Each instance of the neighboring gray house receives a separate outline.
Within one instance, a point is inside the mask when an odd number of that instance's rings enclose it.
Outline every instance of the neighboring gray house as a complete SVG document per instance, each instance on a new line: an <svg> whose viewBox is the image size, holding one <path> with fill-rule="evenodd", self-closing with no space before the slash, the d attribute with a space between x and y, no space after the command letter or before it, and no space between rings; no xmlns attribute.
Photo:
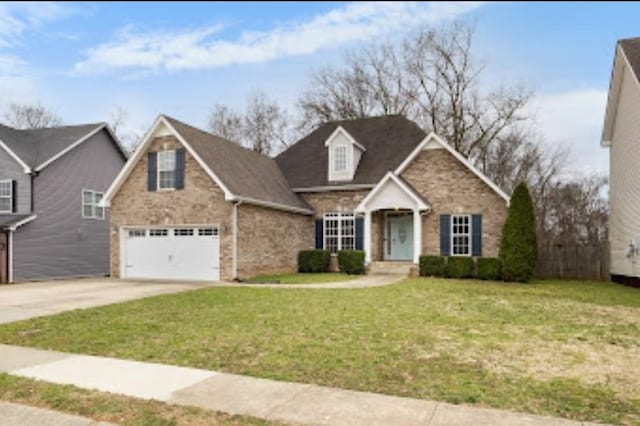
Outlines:
<svg viewBox="0 0 640 426"><path fill-rule="evenodd" d="M109 223L108 212L97 204L106 190L126 162L126 154L106 123L24 130L18 130L0 124L0 283L80 276L108 275L109 270Z"/></svg>
<svg viewBox="0 0 640 426"><path fill-rule="evenodd" d="M611 267L610 272L613 281L640 286L640 180L638 171L640 163L640 38L618 40L616 45L601 143L603 147L609 148L610 154L610 221L609 234Z"/></svg>

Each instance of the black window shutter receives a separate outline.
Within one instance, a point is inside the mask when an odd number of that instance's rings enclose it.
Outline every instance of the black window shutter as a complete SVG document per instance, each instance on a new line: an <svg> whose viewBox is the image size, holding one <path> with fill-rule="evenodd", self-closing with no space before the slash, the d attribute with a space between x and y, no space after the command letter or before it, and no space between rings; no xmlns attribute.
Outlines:
<svg viewBox="0 0 640 426"><path fill-rule="evenodd" d="M184 180L185 168L185 149L176 149L176 157L175 180L175 188L179 190L184 188L184 184L185 178Z"/></svg>
<svg viewBox="0 0 640 426"><path fill-rule="evenodd" d="M440 252L441 256L449 256L451 252L450 243L451 219L451 215L440 215Z"/></svg>
<svg viewBox="0 0 640 426"><path fill-rule="evenodd" d="M364 223L364 218L356 218L355 221L355 249L358 250L363 250L364 244L363 245Z"/></svg>
<svg viewBox="0 0 640 426"><path fill-rule="evenodd" d="M18 211L17 206L17 200L18 202L17 193L17 182L16 180L12 180L12 212L15 213Z"/></svg>
<svg viewBox="0 0 640 426"><path fill-rule="evenodd" d="M148 172L148 191L156 191L157 185L157 152L148 152L147 156Z"/></svg>
<svg viewBox="0 0 640 426"><path fill-rule="evenodd" d="M474 214L472 217L472 230L471 228L472 236L472 256L482 256L482 215L478 214Z"/></svg>
<svg viewBox="0 0 640 426"><path fill-rule="evenodd" d="M318 249L323 249L323 219L316 219L315 224L315 248Z"/></svg>

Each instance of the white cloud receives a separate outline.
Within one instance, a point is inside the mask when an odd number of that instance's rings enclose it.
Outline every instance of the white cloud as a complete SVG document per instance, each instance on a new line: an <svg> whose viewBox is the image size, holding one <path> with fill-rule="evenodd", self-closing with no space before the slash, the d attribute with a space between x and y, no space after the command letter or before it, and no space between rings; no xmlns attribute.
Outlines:
<svg viewBox="0 0 640 426"><path fill-rule="evenodd" d="M212 37L222 29L217 25L178 32L174 31L135 32L130 28L124 30L113 40L88 50L85 59L75 65L75 71L83 73L103 72L112 69L141 69L153 71L214 68L234 64L263 62L289 56L314 53L321 49L334 48L347 43L361 41L426 24L432 24L457 17L478 7L480 2L369 2L349 4L303 22L291 22L266 31L244 31L235 41Z"/></svg>
<svg viewBox="0 0 640 426"><path fill-rule="evenodd" d="M0 4L0 48L12 47L20 43L20 38L24 33L38 28L42 25L60 18L66 15L68 9L58 3L48 2L34 3L36 2L4 2Z"/></svg>
<svg viewBox="0 0 640 426"><path fill-rule="evenodd" d="M608 173L608 151L600 146L600 141L607 97L607 91L596 89L577 89L570 91L553 94L544 94L536 97L532 103L532 111L536 116L537 128L551 146L560 145L570 148L568 171L573 174Z"/></svg>

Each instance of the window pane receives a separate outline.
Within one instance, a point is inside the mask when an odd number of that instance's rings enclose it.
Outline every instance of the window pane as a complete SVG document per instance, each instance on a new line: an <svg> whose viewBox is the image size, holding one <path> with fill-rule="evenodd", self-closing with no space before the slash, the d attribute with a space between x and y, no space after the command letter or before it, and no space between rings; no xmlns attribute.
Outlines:
<svg viewBox="0 0 640 426"><path fill-rule="evenodd" d="M162 151L158 153L158 167L159 171L171 171L175 170L175 153L174 149L169 151Z"/></svg>
<svg viewBox="0 0 640 426"><path fill-rule="evenodd" d="M93 196L93 192L91 191L83 191L83 204L92 204L94 199Z"/></svg>
<svg viewBox="0 0 640 426"><path fill-rule="evenodd" d="M87 218L92 218L93 216L93 206L91 205L84 205L83 208L83 216Z"/></svg>
<svg viewBox="0 0 640 426"><path fill-rule="evenodd" d="M175 172L173 171L160 171L159 180L159 187L163 189L170 188L174 188L175 186Z"/></svg>
<svg viewBox="0 0 640 426"><path fill-rule="evenodd" d="M0 181L0 196L6 196L11 197L12 187L12 182L9 180L2 180L4 181Z"/></svg>
<svg viewBox="0 0 640 426"><path fill-rule="evenodd" d="M104 219L104 209L103 207L95 206L95 218L100 219Z"/></svg>
<svg viewBox="0 0 640 426"><path fill-rule="evenodd" d="M334 149L334 171L345 171L347 168L347 147L340 146L335 148Z"/></svg>

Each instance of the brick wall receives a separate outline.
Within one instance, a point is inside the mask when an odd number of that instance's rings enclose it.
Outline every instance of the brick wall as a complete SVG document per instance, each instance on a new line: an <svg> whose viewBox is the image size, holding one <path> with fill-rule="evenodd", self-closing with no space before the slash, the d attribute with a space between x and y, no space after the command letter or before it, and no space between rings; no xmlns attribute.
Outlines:
<svg viewBox="0 0 640 426"><path fill-rule="evenodd" d="M423 218L423 254L434 255L439 255L439 215L444 214L483 214L483 256L498 256L502 227L508 210L505 201L492 189L448 152L444 149L434 149L421 152L403 173L402 177L406 180L432 204L432 211Z"/></svg>
<svg viewBox="0 0 640 426"><path fill-rule="evenodd" d="M248 278L260 274L295 272L297 268L297 255L300 250L313 248L314 228L311 216L270 209L254 205L242 204L238 207L238 278Z"/></svg>
<svg viewBox="0 0 640 426"><path fill-rule="evenodd" d="M121 226L212 224L220 226L220 280L232 279L232 205L224 200L224 193L212 180L194 158L185 152L185 186L183 190L158 191L147 191L147 155L143 156L111 202L111 275L119 278L120 267L119 232ZM157 137L152 141L149 151L180 148L181 144L173 136Z"/></svg>

